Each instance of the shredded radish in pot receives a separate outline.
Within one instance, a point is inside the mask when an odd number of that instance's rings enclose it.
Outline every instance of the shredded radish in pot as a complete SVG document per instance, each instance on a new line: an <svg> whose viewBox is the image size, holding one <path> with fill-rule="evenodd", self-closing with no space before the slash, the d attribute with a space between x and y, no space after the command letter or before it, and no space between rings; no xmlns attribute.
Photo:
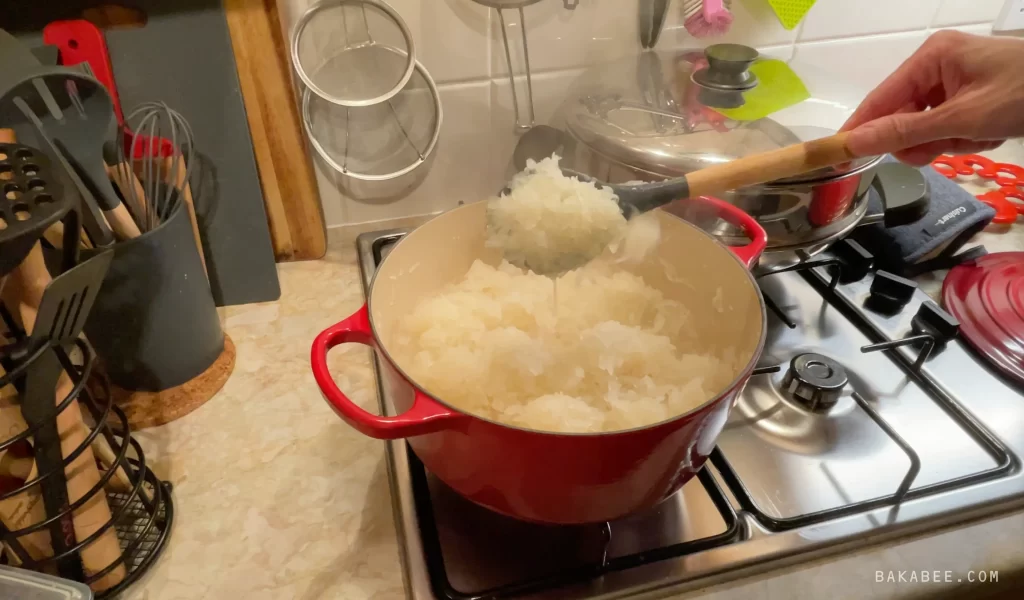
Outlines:
<svg viewBox="0 0 1024 600"><path fill-rule="evenodd" d="M620 239L625 233L627 221L622 214L614 194L589 182L564 176L559 167L559 156L553 156L537 162L528 159L526 169L514 177L507 193L488 200L488 246L502 249L506 259L513 264L527 267L538 274L558 274L579 266L600 255L612 243Z"/></svg>
<svg viewBox="0 0 1024 600"><path fill-rule="evenodd" d="M606 432L645 426L677 416L700 405L731 381L730 357L707 356L689 333L687 309L648 285L638 276L622 270L612 261L598 261L563 276L556 281L503 263L495 267L476 261L464 278L422 301L398 323L393 340L394 358L417 384L460 410L499 422L535 430L557 432ZM559 303L553 301L555 284Z"/></svg>

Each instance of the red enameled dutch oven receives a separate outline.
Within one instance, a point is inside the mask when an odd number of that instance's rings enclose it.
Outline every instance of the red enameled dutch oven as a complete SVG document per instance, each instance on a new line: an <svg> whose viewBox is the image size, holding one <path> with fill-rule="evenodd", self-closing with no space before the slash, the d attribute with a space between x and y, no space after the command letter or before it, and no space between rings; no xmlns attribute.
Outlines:
<svg viewBox="0 0 1024 600"><path fill-rule="evenodd" d="M703 466L763 348L766 328L764 303L750 269L766 246L766 233L751 216L720 200L702 198L687 201L710 209L749 235L749 245L728 248L694 225L662 210L657 211L662 233L659 244L644 263L628 268L693 313L690 326L701 346L727 360L735 375L717 394L689 412L663 422L632 430L595 434L550 433L509 426L464 413L417 386L387 350L393 327L417 302L449 283L461 279L477 258L496 264L500 258L495 249L485 248L485 202L466 205L440 215L404 237L381 264L374 277L367 304L355 314L319 334L311 347L313 376L335 412L360 433L379 439L405 438L427 469L463 496L494 511L526 521L554 524L592 523L612 520L652 507L675 492ZM392 396L398 415L386 417L374 415L355 405L336 385L327 367L327 351L336 345L354 342L374 347L380 355L385 388Z"/></svg>

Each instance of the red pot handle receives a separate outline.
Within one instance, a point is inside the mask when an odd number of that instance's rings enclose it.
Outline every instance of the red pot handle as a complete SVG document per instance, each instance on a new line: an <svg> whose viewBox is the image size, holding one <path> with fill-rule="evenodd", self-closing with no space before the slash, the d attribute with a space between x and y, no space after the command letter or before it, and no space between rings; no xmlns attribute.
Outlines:
<svg viewBox="0 0 1024 600"><path fill-rule="evenodd" d="M716 198L701 196L690 200L701 203L714 209L718 217L733 225L741 228L751 241L746 246L731 246L727 248L738 257L748 269L752 268L757 262L767 245L767 235L765 230L753 217L734 205Z"/></svg>
<svg viewBox="0 0 1024 600"><path fill-rule="evenodd" d="M407 411L397 416L385 417L372 414L355 404L338 388L329 371L327 363L327 351L342 343L357 343L372 347L374 343L367 306L365 304L357 313L325 330L316 337L311 347L311 364L314 377L325 398L339 416L351 426L365 435L378 439L399 439L431 433L452 427L455 421L465 419L465 415L445 407L417 389L412 407Z"/></svg>

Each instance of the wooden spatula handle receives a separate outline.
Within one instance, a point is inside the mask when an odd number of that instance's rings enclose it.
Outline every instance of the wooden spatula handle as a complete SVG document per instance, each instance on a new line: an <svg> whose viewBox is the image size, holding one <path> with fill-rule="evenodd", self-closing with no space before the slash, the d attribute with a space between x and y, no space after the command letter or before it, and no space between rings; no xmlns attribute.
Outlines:
<svg viewBox="0 0 1024 600"><path fill-rule="evenodd" d="M856 158L847 145L848 133L844 132L835 135L737 159L692 172L686 176L691 197L720 194L727 191L795 176L822 168L843 163Z"/></svg>

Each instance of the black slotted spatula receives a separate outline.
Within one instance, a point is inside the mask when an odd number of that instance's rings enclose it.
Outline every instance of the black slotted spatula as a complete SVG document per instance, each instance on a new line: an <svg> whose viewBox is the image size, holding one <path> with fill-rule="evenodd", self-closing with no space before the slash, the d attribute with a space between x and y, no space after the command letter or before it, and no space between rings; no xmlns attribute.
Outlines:
<svg viewBox="0 0 1024 600"><path fill-rule="evenodd" d="M41 482L41 490L48 518L61 515L49 526L55 555L65 553L76 544L75 529L70 505L68 488L54 396L63 368L59 354L79 336L113 256L113 251L105 251L70 269L51 281L44 291L29 339L30 355L41 347L46 347L29 367L25 378L22 396L21 411L28 425L34 428L35 457L40 475L52 474ZM84 580L80 557L75 553L57 560L58 571L64 577L80 581ZM65 398L60 398L57 403L64 404Z"/></svg>

